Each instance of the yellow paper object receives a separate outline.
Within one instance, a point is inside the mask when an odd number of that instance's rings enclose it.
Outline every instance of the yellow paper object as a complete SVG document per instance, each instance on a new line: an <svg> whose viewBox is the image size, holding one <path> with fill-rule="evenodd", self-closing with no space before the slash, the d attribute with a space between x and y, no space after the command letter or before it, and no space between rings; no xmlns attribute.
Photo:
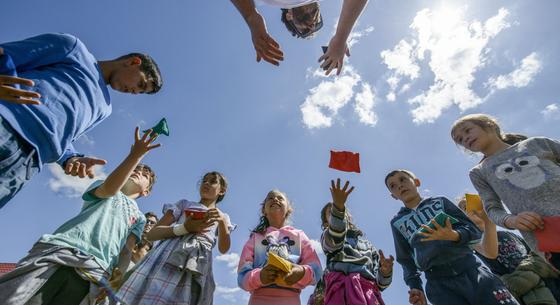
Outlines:
<svg viewBox="0 0 560 305"><path fill-rule="evenodd" d="M483 208L482 202L480 196L476 194L465 194L466 202L466 212L477 211L482 212Z"/></svg>
<svg viewBox="0 0 560 305"><path fill-rule="evenodd" d="M292 263L287 260L283 258L272 252L268 252L268 261L267 265L270 265L282 271L283 272L288 273L290 272L292 268ZM283 278L279 277L275 280L275 284L282 286L289 286L284 280Z"/></svg>

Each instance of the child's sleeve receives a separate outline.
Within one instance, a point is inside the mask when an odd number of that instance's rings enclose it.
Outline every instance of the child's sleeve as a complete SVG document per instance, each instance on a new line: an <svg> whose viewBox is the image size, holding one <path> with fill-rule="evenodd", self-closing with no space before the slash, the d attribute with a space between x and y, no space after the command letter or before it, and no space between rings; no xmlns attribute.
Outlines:
<svg viewBox="0 0 560 305"><path fill-rule="evenodd" d="M453 203L449 199L442 197L444 205L444 211L449 215L453 217L459 221L452 225L453 229L459 234L460 238L456 243L459 245L469 244L470 245L479 243L482 237L482 233L474 223L468 218L466 214L462 211Z"/></svg>
<svg viewBox="0 0 560 305"><path fill-rule="evenodd" d="M55 162L58 163L62 168L63 166L65 161L66 161L70 158L78 156L82 157L84 155L76 151L72 143L69 145L68 145L62 156Z"/></svg>
<svg viewBox="0 0 560 305"><path fill-rule="evenodd" d="M94 193L96 189L104 183L104 180L97 180L90 185L83 194L82 197L83 202L84 200L85 205L87 205L97 201L101 200L101 198L97 197Z"/></svg>
<svg viewBox="0 0 560 305"><path fill-rule="evenodd" d="M162 209L162 213L165 215L170 210L173 214L174 222L177 222L181 216L188 203L188 201L184 200L179 200L178 202L171 204L164 204L163 208Z"/></svg>
<svg viewBox="0 0 560 305"><path fill-rule="evenodd" d="M345 212L339 210L333 205L330 211L329 221L329 225L323 234L321 239L321 243L324 253L331 253L335 252L339 250L343 247L347 230L347 223L345 215Z"/></svg>
<svg viewBox="0 0 560 305"><path fill-rule="evenodd" d="M543 138L549 148L554 155L558 163L560 163L560 142L556 140L548 138Z"/></svg>
<svg viewBox="0 0 560 305"><path fill-rule="evenodd" d="M247 291L251 292L261 287L262 283L260 279L260 272L262 268L254 266L254 252L255 234L257 233L252 233L249 239L244 246L240 258L238 268L238 286L243 289Z"/></svg>
<svg viewBox="0 0 560 305"><path fill-rule="evenodd" d="M300 232L301 254L299 264L301 266L304 268L305 272L304 276L296 283L291 287L298 289L303 289L309 285L313 285L317 283L320 279L322 275L322 267L318 256L308 237L307 237L303 231Z"/></svg>
<svg viewBox="0 0 560 305"><path fill-rule="evenodd" d="M510 215L505 209L500 198L493 189L481 175L479 170L473 169L469 174L470 179L475 188L480 196L482 200L484 208L487 213L488 217L496 224L502 227L506 227L505 224L505 219Z"/></svg>
<svg viewBox="0 0 560 305"><path fill-rule="evenodd" d="M403 270L403 274L404 280L408 287L412 289L416 289L423 290L422 280L420 276L420 272L417 267L412 256L413 251L409 243L392 223L391 226L394 242L396 254L396 259L398 263L402 266Z"/></svg>
<svg viewBox="0 0 560 305"><path fill-rule="evenodd" d="M20 41L11 42L0 45L4 50L5 53L10 55L18 73L57 63L61 63L67 60L67 56L73 51L80 42L76 37L68 34L57 34L51 33L36 36Z"/></svg>

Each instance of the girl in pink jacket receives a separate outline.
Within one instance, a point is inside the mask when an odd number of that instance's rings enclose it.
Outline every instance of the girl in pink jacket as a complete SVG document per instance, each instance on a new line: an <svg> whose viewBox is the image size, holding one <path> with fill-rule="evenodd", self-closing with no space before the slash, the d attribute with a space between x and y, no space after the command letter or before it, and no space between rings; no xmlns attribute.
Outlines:
<svg viewBox="0 0 560 305"><path fill-rule="evenodd" d="M261 217L259 225L252 232L242 251L238 268L238 285L243 289L251 293L249 305L271 304L278 305L300 305L300 291L308 285L314 285L320 278L322 274L322 268L316 252L311 245L310 241L304 232L286 224L293 209L285 194L277 190L270 191L261 206ZM272 252L290 262L292 266L291 271L287 273L267 264L268 252Z"/></svg>

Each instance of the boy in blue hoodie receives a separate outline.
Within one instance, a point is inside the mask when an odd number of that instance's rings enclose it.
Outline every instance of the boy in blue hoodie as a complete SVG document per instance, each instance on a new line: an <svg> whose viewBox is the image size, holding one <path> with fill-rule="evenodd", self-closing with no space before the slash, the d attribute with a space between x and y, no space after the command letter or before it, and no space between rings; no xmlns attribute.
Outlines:
<svg viewBox="0 0 560 305"><path fill-rule="evenodd" d="M396 250L397 262L403 267L404 279L409 288L409 303L415 305L427 305L426 295L433 305L490 305L519 304L499 279L477 261L470 246L477 243L481 237L481 232L471 220L448 199L444 197L432 197L423 199L418 192L420 181L408 170L394 170L386 176L385 183L394 199L402 201L405 205L391 221L391 226ZM458 221L453 224L449 217L444 226L437 223L433 217L443 212ZM424 272L427 281L425 294L422 287L420 272ZM433 227L427 226L431 223Z"/></svg>

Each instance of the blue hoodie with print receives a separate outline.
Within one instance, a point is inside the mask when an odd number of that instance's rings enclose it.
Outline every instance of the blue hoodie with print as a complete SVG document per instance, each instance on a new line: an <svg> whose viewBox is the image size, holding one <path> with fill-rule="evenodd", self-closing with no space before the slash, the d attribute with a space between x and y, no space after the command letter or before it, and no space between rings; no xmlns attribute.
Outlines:
<svg viewBox="0 0 560 305"><path fill-rule="evenodd" d="M408 287L422 290L422 281L420 277L420 273L436 266L458 261L461 257L473 256L473 252L470 246L479 242L482 233L476 226L458 207L445 197L431 197L422 200L415 209L403 207L391 221L391 225L395 247L397 260L404 270L404 279ZM439 212L445 212L459 221L451 226L458 232L460 238L458 242L441 240L431 241L421 241L424 237L417 233L423 223L427 225ZM473 260L464 260L470 263Z"/></svg>

